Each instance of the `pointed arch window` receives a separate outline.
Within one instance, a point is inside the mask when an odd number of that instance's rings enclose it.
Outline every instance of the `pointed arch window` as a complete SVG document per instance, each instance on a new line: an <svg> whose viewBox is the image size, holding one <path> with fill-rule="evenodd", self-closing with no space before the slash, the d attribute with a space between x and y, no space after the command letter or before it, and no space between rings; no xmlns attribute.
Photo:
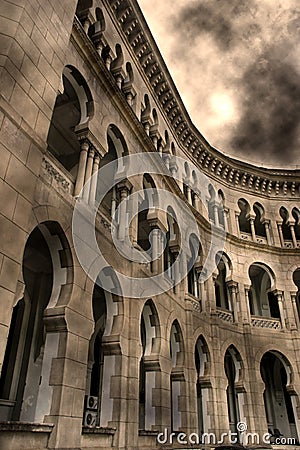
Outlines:
<svg viewBox="0 0 300 450"><path fill-rule="evenodd" d="M270 441L275 444L275 439L280 437L293 438L298 442L299 437L297 431L297 427L299 430L299 422L295 408L297 398L293 390L290 385L291 377L291 369L283 356L277 352L270 351L264 354L261 363L261 375L265 384L264 399L265 412L268 431L272 436Z"/></svg>
<svg viewBox="0 0 300 450"><path fill-rule="evenodd" d="M107 311L106 306L106 302L104 290L95 284L92 303L93 305L94 331L90 341L89 349L87 379L86 387L85 406L83 421L83 425L91 427L99 426L100 422L101 407L101 403L103 387L103 372L104 356L102 340L106 324Z"/></svg>

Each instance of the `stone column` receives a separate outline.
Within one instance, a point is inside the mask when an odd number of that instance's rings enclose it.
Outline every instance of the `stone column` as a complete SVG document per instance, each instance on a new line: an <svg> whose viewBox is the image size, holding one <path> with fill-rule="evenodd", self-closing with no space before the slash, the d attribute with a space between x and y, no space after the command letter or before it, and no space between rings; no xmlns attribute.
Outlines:
<svg viewBox="0 0 300 450"><path fill-rule="evenodd" d="M296 300L297 296L297 292L295 291L291 291L293 292L290 292L292 304L293 311L295 322L296 329L299 329L300 325L299 313L298 310Z"/></svg>
<svg viewBox="0 0 300 450"><path fill-rule="evenodd" d="M158 252L159 246L159 231L158 227L154 227L151 234L152 243L151 241L152 251L152 271L154 274L158 274L159 270Z"/></svg>
<svg viewBox="0 0 300 450"><path fill-rule="evenodd" d="M267 220L264 221L264 222L266 234L266 237L268 245L272 245L272 242L270 232L270 222Z"/></svg>
<svg viewBox="0 0 300 450"><path fill-rule="evenodd" d="M195 191L194 196L194 201L195 209L200 212L200 200L198 195Z"/></svg>
<svg viewBox="0 0 300 450"><path fill-rule="evenodd" d="M238 289L238 283L232 280L226 283L230 293L232 304L233 314L234 318L234 322L237 323L239 322L238 307L238 301L237 297Z"/></svg>
<svg viewBox="0 0 300 450"><path fill-rule="evenodd" d="M154 147L157 148L158 138L157 134L156 133L154 134L153 132L153 135L150 131L150 136L152 140Z"/></svg>
<svg viewBox="0 0 300 450"><path fill-rule="evenodd" d="M165 153L163 157L164 161L165 164L168 170L170 170L170 155L166 153Z"/></svg>
<svg viewBox="0 0 300 450"><path fill-rule="evenodd" d="M81 144L81 149L77 175L76 180L74 192L74 197L78 197L83 187L84 183L86 168L87 157L89 148L89 144L87 140L83 140Z"/></svg>
<svg viewBox="0 0 300 450"><path fill-rule="evenodd" d="M252 238L253 242L256 242L256 235L254 223L254 218L252 217L250 217L250 225Z"/></svg>
<svg viewBox="0 0 300 450"><path fill-rule="evenodd" d="M216 226L218 227L219 225L219 218L218 209L219 209L217 204L215 202L213 206L214 216L214 221Z"/></svg>
<svg viewBox="0 0 300 450"><path fill-rule="evenodd" d="M149 136L150 132L150 122L148 121L143 123L146 134Z"/></svg>
<svg viewBox="0 0 300 450"><path fill-rule="evenodd" d="M179 294L180 290L180 285L179 281L180 277L180 269L179 264L176 260L178 256L179 252L177 249L173 249L172 252L174 257L174 261L176 261L174 264L174 290L176 294Z"/></svg>
<svg viewBox="0 0 300 450"><path fill-rule="evenodd" d="M289 226L292 238L293 246L295 248L297 248L297 241L295 233L294 224L294 223L289 222Z"/></svg>
<svg viewBox="0 0 300 450"><path fill-rule="evenodd" d="M216 306L215 284L216 282L217 274L215 271L210 278L209 277L206 283L207 283L207 288L208 290L207 295L208 301L207 303L209 307L211 313L215 312L217 307Z"/></svg>
<svg viewBox="0 0 300 450"><path fill-rule="evenodd" d="M284 312L283 299L283 291L277 290L275 290L274 293L275 297L277 298L280 315L280 318L282 329L286 329L286 324Z"/></svg>
<svg viewBox="0 0 300 450"><path fill-rule="evenodd" d="M89 199L91 184L90 179L92 174L94 158L94 153L95 153L93 148L90 148L87 161L85 175L84 182L83 199L88 203Z"/></svg>
<svg viewBox="0 0 300 450"><path fill-rule="evenodd" d="M92 206L94 206L96 198L97 185L98 179L96 174L97 174L99 169L100 157L98 153L96 153L94 159L93 163L92 176L90 188L89 200L89 204Z"/></svg>
<svg viewBox="0 0 300 450"><path fill-rule="evenodd" d="M120 204L119 208L118 227L118 237L120 240L124 240L126 235L127 221L127 198L129 193L132 186L131 183L127 180L125 180L120 183L119 183L117 187L120 192Z"/></svg>
<svg viewBox="0 0 300 450"><path fill-rule="evenodd" d="M277 222L278 229L280 241L282 247L284 247L284 239L282 229L282 224Z"/></svg>
<svg viewBox="0 0 300 450"><path fill-rule="evenodd" d="M228 221L229 215L229 209L224 207L223 205L223 209L224 213L223 212L224 220L224 225L225 231L229 232L229 219Z"/></svg>
<svg viewBox="0 0 300 450"><path fill-rule="evenodd" d="M110 66L112 61L112 57L111 54L107 54L106 58L105 59L105 64L107 69L110 70Z"/></svg>
<svg viewBox="0 0 300 450"><path fill-rule="evenodd" d="M153 217L149 220L149 224L152 230L152 243L151 241L152 247L152 270L154 274L157 274L163 272L163 254L164 234L162 230L164 228L163 225L158 217Z"/></svg>
<svg viewBox="0 0 300 450"><path fill-rule="evenodd" d="M204 283L202 280L205 276L204 269L203 271L203 266L196 266L196 270L198 277L198 284L200 296L201 305L201 309L202 311L206 311L207 309L207 301L205 288ZM203 276L202 274L203 272Z"/></svg>
<svg viewBox="0 0 300 450"><path fill-rule="evenodd" d="M250 286L246 286L245 284L244 288L245 294L245 311L246 315L244 319L244 322L249 322L247 323L251 324L251 315L249 301L249 296Z"/></svg>
<svg viewBox="0 0 300 450"><path fill-rule="evenodd" d="M158 151L161 155L162 153L163 146L161 140L158 140Z"/></svg>
<svg viewBox="0 0 300 450"><path fill-rule="evenodd" d="M187 199L188 203L191 205L192 205L192 201L191 188L187 185L186 184Z"/></svg>
<svg viewBox="0 0 300 450"><path fill-rule="evenodd" d="M112 191L112 195L111 212L111 216L114 220L115 219L115 215L117 203L116 194L117 194L116 190L116 186L113 186Z"/></svg>
<svg viewBox="0 0 300 450"><path fill-rule="evenodd" d="M237 236L240 237L240 233L239 222L238 218L239 220L239 213L235 211L235 220L236 226Z"/></svg>

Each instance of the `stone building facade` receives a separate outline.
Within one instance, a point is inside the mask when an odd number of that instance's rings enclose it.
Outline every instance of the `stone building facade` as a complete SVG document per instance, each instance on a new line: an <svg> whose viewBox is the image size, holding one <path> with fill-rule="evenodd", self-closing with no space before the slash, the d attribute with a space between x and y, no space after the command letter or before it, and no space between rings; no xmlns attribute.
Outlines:
<svg viewBox="0 0 300 450"><path fill-rule="evenodd" d="M300 171L262 169L225 156L210 146L191 122L138 5L135 0L2 0L0 11L1 49L0 175L1 181L0 214L0 304L0 447L4 449L123 449L184 448L182 432L195 438L213 432L217 438L230 431L242 437L241 423L260 437L269 432L271 447L289 438L300 439L300 340L299 335L300 319ZM81 225L94 214L95 238L108 263L95 277L87 275L74 235L74 212L77 207ZM153 296L139 290L139 296L124 292L119 273L138 285L138 278L151 279L163 272L162 290ZM197 233L192 234L187 226L178 226L179 218L169 202L167 192L180 200L197 225ZM155 153L153 171L147 155L133 177L125 157ZM115 242L127 242L145 257L143 261L130 261L129 254L117 252ZM108 187L100 207L96 209L99 193L106 182ZM213 235L224 244L210 251ZM168 443L157 442L158 433L168 433ZM200 447L215 448L213 440Z"/></svg>

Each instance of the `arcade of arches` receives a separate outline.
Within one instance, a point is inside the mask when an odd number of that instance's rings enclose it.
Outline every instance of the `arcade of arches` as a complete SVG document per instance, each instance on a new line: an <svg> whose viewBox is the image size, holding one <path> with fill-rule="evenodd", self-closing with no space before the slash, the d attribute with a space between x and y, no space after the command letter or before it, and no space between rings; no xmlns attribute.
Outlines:
<svg viewBox="0 0 300 450"><path fill-rule="evenodd" d="M300 256L299 171L264 169L230 159L215 150L193 126L135 0L72 0L65 2L39 0L27 2L7 2L3 24L6 46L1 67L0 168L1 194L0 213L0 449L93 449L148 450L156 447L158 432L197 434L200 438L206 434L239 433L238 422L246 422L249 433L270 434L270 448L275 446L277 438L294 439L293 450L300 443ZM93 278L82 268L72 230L74 206L81 206L81 225L94 216L94 239L107 261L100 271L94 270L97 248L88 247L95 257L89 268L97 272ZM154 296L146 291L136 297L129 297L123 288L122 275L133 284L162 275L165 291ZM132 177L127 156L151 154L157 156L155 170L143 163L138 174ZM195 220L195 229L179 226L189 211ZM225 237L222 246L212 247L212 234ZM182 205L177 210L167 196L159 194L164 189ZM120 253L115 242L125 243L131 251ZM168 448L178 448L174 442Z"/></svg>

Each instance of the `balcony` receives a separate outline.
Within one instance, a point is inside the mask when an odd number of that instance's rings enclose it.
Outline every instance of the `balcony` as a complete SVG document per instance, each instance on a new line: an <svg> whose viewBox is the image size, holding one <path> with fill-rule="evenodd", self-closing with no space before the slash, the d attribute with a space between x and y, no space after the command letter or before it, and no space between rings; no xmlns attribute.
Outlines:
<svg viewBox="0 0 300 450"><path fill-rule="evenodd" d="M273 329L278 330L282 328L281 325L280 319L275 318L261 317L256 316L252 316L251 319L251 324L253 327L264 328Z"/></svg>
<svg viewBox="0 0 300 450"><path fill-rule="evenodd" d="M233 313L231 311L222 309L221 308L217 308L216 311L218 317L222 320L226 322L233 323Z"/></svg>
<svg viewBox="0 0 300 450"><path fill-rule="evenodd" d="M58 160L49 153L43 156L42 165L42 176L45 180L48 183L56 190L65 194L73 194L74 186L74 179L72 175L60 164Z"/></svg>
<svg viewBox="0 0 300 450"><path fill-rule="evenodd" d="M255 241L253 241L251 233L241 232L240 235L240 237L242 240L254 242L261 244L267 245L268 244L267 239L266 237L260 236L256 236L256 237Z"/></svg>

